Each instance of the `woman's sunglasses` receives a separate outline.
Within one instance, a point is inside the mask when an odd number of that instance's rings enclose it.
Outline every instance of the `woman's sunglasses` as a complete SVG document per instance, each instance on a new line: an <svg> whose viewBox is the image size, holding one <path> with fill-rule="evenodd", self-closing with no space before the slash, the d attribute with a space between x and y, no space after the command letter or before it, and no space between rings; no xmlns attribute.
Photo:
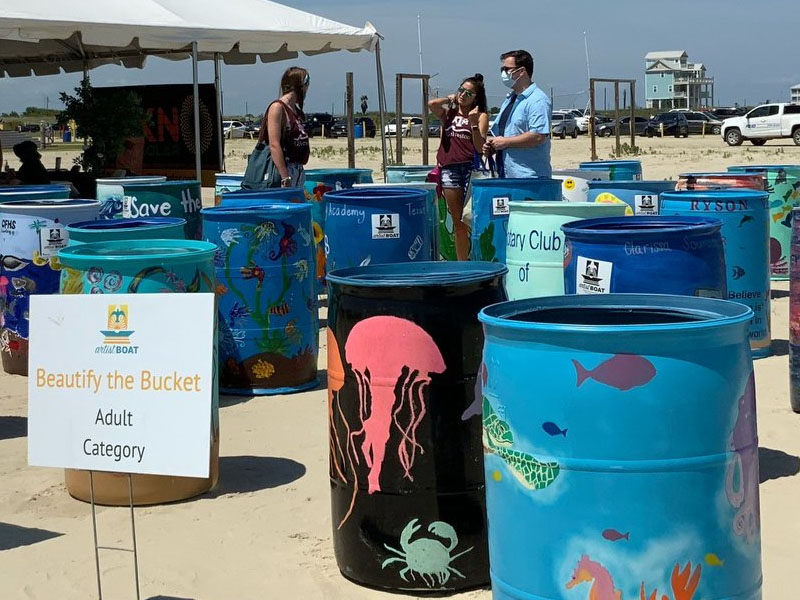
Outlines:
<svg viewBox="0 0 800 600"><path fill-rule="evenodd" d="M471 98L475 96L475 92L474 92L463 87L459 87L457 91L459 95L463 95L467 97L467 98Z"/></svg>

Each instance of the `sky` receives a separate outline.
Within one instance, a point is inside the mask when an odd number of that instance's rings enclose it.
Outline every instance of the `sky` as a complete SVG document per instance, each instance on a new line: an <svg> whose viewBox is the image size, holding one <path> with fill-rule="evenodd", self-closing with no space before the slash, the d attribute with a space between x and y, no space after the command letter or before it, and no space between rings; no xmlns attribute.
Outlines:
<svg viewBox="0 0 800 600"><path fill-rule="evenodd" d="M649 0L564 1L510 0L496 3L476 0L347 0L288 0L285 4L357 27L371 21L385 38L381 47L389 110L394 106L395 72L419 73L417 14L421 20L423 71L434 76L431 80L432 93L451 94L463 78L480 71L485 77L490 106L499 106L506 91L499 80L499 54L519 47L532 53L535 60L534 81L554 98L554 108L585 107L588 89L584 33L588 42L590 71L593 77L637 78L637 105L644 105L644 55L651 50L686 50L691 62L703 62L716 81L715 96L717 106L789 100L789 87L800 82L800 65L796 34L800 27L797 0L771 0L766 3L735 3L728 0L678 0L654 2ZM222 66L224 114L259 114L276 95L282 70L295 63L310 69L311 85L305 111L343 112L345 72L354 72L356 98L368 95L370 110L378 110L374 54L342 52L265 65ZM59 91L71 91L78 84L79 75L61 75L0 79L0 112L19 111L29 106L59 107ZM143 70L106 66L90 71L95 86L191 83L191 62L149 58ZM418 112L422 102L419 81L404 84L404 110ZM213 82L213 65L208 61L200 64L200 82ZM603 108L603 90L597 89L598 107ZM613 106L613 92L609 89L608 102Z"/></svg>

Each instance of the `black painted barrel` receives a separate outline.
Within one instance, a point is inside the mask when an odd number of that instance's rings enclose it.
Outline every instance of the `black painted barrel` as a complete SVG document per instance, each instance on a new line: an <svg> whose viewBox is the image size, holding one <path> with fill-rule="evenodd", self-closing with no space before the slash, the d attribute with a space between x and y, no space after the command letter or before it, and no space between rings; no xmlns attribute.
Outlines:
<svg viewBox="0 0 800 600"><path fill-rule="evenodd" d="M505 299L503 264L482 262L426 262L367 266L329 273L328 381L330 446L330 472L334 550L339 568L345 577L363 585L389 590L439 594L488 585L489 580L481 426L483 332L476 317L482 308Z"/></svg>

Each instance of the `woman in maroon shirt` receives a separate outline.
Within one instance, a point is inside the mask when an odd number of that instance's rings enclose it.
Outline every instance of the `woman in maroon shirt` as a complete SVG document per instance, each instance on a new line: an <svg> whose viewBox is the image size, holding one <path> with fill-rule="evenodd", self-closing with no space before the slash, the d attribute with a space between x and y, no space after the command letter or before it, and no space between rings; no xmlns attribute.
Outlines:
<svg viewBox="0 0 800 600"><path fill-rule="evenodd" d="M262 124L259 142L263 141L269 144L273 161L281 177L281 187L303 186L305 180L304 165L308 162L310 151L308 136L304 130L302 122L305 117L303 111L304 100L309 88L309 74L305 69L298 67L291 67L284 72L281 81L281 96L268 107L266 119L266 133Z"/></svg>
<svg viewBox="0 0 800 600"><path fill-rule="evenodd" d="M469 229L462 219L465 195L473 167L475 152L481 153L488 130L487 100L482 75L477 74L462 81L456 93L443 98L432 99L429 103L429 108L441 121L441 143L437 155L437 164L441 173L441 184L449 213L453 221L456 253L458 260L469 260Z"/></svg>

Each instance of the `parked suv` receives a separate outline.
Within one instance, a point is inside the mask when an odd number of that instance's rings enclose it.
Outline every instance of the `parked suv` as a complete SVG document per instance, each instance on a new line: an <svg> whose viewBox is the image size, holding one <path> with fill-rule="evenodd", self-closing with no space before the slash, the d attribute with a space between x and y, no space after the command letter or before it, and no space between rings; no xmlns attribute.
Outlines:
<svg viewBox="0 0 800 600"><path fill-rule="evenodd" d="M558 136L562 139L566 138L567 134L571 135L573 138L577 138L579 133L576 121L572 114L562 113L553 113L551 116L551 136Z"/></svg>
<svg viewBox="0 0 800 600"><path fill-rule="evenodd" d="M595 134L598 136L609 137L615 134L615 122L612 118L605 122L595 125ZM646 118L636 116L634 122L634 131L635 135L640 135L644 133L649 122ZM630 135L630 117L623 117L619 119L619 129L620 135Z"/></svg>
<svg viewBox="0 0 800 600"><path fill-rule="evenodd" d="M745 116L726 119L722 127L722 135L728 145L738 146L746 139L758 146L765 144L767 140L791 137L796 145L800 146L800 104L777 103L758 106L750 111Z"/></svg>
<svg viewBox="0 0 800 600"><path fill-rule="evenodd" d="M714 118L703 112L697 112L689 111L683 113L687 119L690 133L710 133L714 135L720 134L721 132L722 121Z"/></svg>
<svg viewBox="0 0 800 600"><path fill-rule="evenodd" d="M709 111L712 116L723 121L728 118L743 116L747 111L746 109L739 107L731 107L727 108L717 108Z"/></svg>
<svg viewBox="0 0 800 600"><path fill-rule="evenodd" d="M309 137L320 135L327 137L331 136L331 130L334 121L334 117L328 113L310 113L306 115L306 119L303 123L304 128Z"/></svg>
<svg viewBox="0 0 800 600"><path fill-rule="evenodd" d="M681 112L668 112L656 115L649 120L645 129L645 135L649 137L656 135L661 135L663 126L663 135L669 135L688 137L689 133L689 125L685 113Z"/></svg>

